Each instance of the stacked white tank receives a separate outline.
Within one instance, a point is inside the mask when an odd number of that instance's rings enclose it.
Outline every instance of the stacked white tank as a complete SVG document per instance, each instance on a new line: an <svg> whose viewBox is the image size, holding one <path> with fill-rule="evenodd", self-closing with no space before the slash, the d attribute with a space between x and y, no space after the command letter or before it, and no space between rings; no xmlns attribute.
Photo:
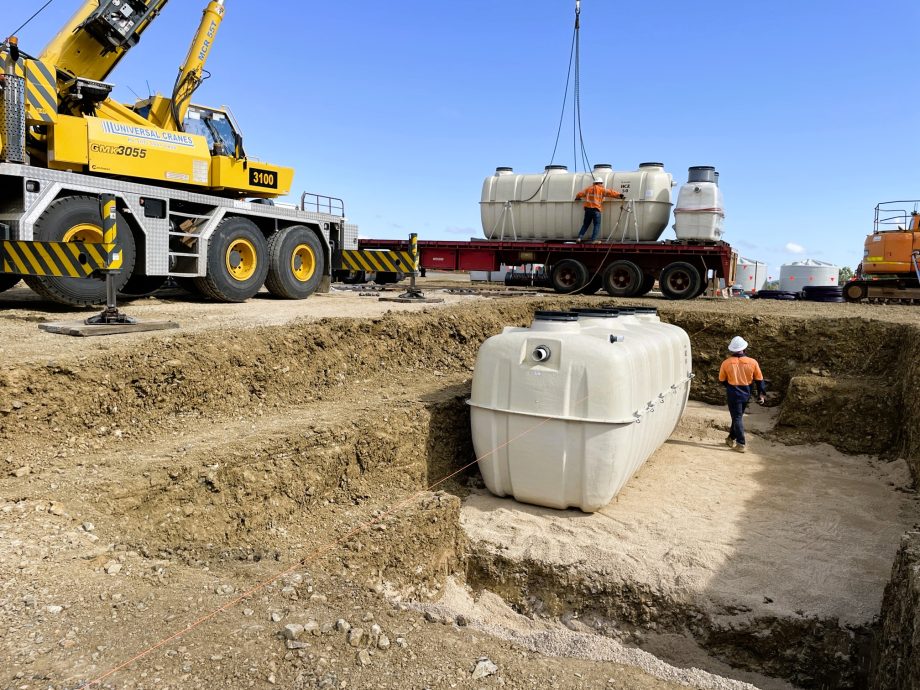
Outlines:
<svg viewBox="0 0 920 690"><path fill-rule="evenodd" d="M722 193L718 185L718 174L713 166L694 166L689 169L688 182L681 187L674 212L675 218L674 230L678 240L686 240L710 242L720 241L723 235L724 205Z"/></svg>
<svg viewBox="0 0 920 690"><path fill-rule="evenodd" d="M485 484L493 494L552 508L577 507L589 513L606 506L654 451L671 435L686 406L692 374L690 340L681 328L660 322L653 309L645 310L584 310L580 313L539 312L530 328L508 328L482 345L477 358L470 401L473 443Z"/></svg>
<svg viewBox="0 0 920 690"><path fill-rule="evenodd" d="M605 187L621 192L632 205L624 209L624 202L610 199L605 203L600 238L612 241L657 241L666 228L670 218L672 177L660 163L642 163L636 171L628 172L614 171L609 164L595 165L593 173L569 173L565 166L547 166L542 174L515 174L511 168L501 167L484 181L481 200L481 219L485 238L493 240L575 240L584 218L583 202L575 200L576 194L592 184L595 177L601 178Z"/></svg>
<svg viewBox="0 0 920 690"><path fill-rule="evenodd" d="M765 263L741 257L738 261L736 267L734 287L741 289L744 293L754 293L762 289L768 279L768 267Z"/></svg>
<svg viewBox="0 0 920 690"><path fill-rule="evenodd" d="M780 290L795 292L799 292L808 287L839 286L839 267L831 263L808 259L803 261L782 265L780 273Z"/></svg>

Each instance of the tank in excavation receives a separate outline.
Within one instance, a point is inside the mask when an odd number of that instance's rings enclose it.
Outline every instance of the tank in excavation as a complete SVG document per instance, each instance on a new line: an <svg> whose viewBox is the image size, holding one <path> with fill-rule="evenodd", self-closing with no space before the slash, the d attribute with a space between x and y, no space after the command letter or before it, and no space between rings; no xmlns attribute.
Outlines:
<svg viewBox="0 0 920 690"><path fill-rule="evenodd" d="M660 163L642 163L636 171L627 172L615 171L607 164L595 165L592 173L570 173L565 166L548 166L541 174L515 174L512 169L502 167L484 181L481 202L482 229L486 238L492 240L572 241L576 239L584 217L583 202L574 199L577 193L592 184L593 178L599 177L606 187L623 193L632 204L627 208L622 201L610 199L605 203L600 238L606 241L657 241L666 228L670 218L672 177Z"/></svg>
<svg viewBox="0 0 920 690"><path fill-rule="evenodd" d="M678 240L713 242L720 241L723 234L724 210L723 196L718 184L718 173L713 166L694 166L689 169L688 182L682 186L678 194L678 200L674 211L675 219L674 230Z"/></svg>
<svg viewBox="0 0 920 690"><path fill-rule="evenodd" d="M481 345L475 368L470 401L473 444L486 486L494 495L514 497L518 501L559 509L574 507L590 513L606 506L647 459L672 433L686 406L692 374L690 339L681 328L660 322L653 310L585 310L574 312L538 312L530 328L507 328Z"/></svg>

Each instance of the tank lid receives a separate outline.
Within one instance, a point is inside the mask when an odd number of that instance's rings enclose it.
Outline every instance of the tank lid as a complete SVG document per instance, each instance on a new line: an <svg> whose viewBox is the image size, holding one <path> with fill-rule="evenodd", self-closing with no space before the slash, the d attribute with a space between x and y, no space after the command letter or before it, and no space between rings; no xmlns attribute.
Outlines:
<svg viewBox="0 0 920 690"><path fill-rule="evenodd" d="M714 166L693 166L689 168L688 182L706 182L715 183L716 179L716 172Z"/></svg>
<svg viewBox="0 0 920 690"><path fill-rule="evenodd" d="M664 164L660 162L644 162L639 165L639 169L653 167L663 168Z"/></svg>
<svg viewBox="0 0 920 690"><path fill-rule="evenodd" d="M600 163L594 165L594 170L612 170L613 168L612 164L606 163Z"/></svg>
<svg viewBox="0 0 920 690"><path fill-rule="evenodd" d="M556 311L536 311L534 315L534 321L569 322L577 321L578 315L570 312Z"/></svg>
<svg viewBox="0 0 920 690"><path fill-rule="evenodd" d="M500 166L496 168L496 173L510 172L514 172L512 167L504 166Z"/></svg>
<svg viewBox="0 0 920 690"><path fill-rule="evenodd" d="M553 164L555 165L549 165L545 166L545 170L547 171L556 170L567 171L568 169L566 165L559 165Z"/></svg>
<svg viewBox="0 0 920 690"><path fill-rule="evenodd" d="M610 308L574 308L570 311L579 317L592 318L615 318L619 316L621 310Z"/></svg>

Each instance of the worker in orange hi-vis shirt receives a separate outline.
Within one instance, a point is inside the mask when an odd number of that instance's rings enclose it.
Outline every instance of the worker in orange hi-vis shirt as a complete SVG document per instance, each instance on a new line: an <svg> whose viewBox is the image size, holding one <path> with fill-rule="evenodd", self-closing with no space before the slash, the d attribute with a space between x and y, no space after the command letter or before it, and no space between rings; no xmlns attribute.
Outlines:
<svg viewBox="0 0 920 690"><path fill-rule="evenodd" d="M600 227L604 198L625 198L622 193L604 187L603 182L600 178L594 178L593 184L577 194L576 199L584 199L584 206L585 214L583 224L579 232L577 242L581 243L589 226L593 223L591 242L596 242Z"/></svg>
<svg viewBox="0 0 920 690"><path fill-rule="evenodd" d="M748 344L741 336L735 336L727 347L731 355L720 365L719 380L726 387L728 407L732 422L730 431L726 439L726 445L738 452L746 452L746 442L743 423L743 416L752 395L752 385L756 383L759 396L758 401L761 405L765 403L765 382L759 365L756 360L745 355Z"/></svg>

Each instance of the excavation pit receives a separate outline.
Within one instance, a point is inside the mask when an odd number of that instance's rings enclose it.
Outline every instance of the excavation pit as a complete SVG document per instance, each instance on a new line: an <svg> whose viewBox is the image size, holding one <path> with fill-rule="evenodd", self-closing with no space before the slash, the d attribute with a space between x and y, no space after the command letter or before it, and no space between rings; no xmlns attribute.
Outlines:
<svg viewBox="0 0 920 690"><path fill-rule="evenodd" d="M41 341L55 352L19 361L0 373L0 434L9 454L0 490L0 571L11 595L0 601L13 626L28 626L52 641L41 660L33 660L35 645L12 633L0 642L0 655L55 680L85 672L89 651L147 631L179 627L194 595L204 608L225 603L216 592L228 581L242 591L320 548L322 555L308 567L330 605L285 601L280 583L253 604L264 632L244 643L233 636L252 625L241 611L210 623L188 642L199 684L232 686L236 677L213 647L216 638L241 659L264 659L278 652L277 629L265 607L299 609L319 618L349 615L355 600L385 617L394 612L380 592L410 605L451 607L450 579L486 603L506 602L529 618L531 648L522 636L503 639L539 652L518 669L547 668L511 687L542 687L560 668L583 674L560 687L604 687L614 661L629 664L644 650L681 669L698 668L764 688L873 686L871 665L894 678L911 652L910 624L915 618L912 571L920 551L913 542L900 550L900 575L883 595L901 538L920 515L907 466L918 467L920 333L905 310L882 311L897 318L875 319L869 309L837 304L818 315L813 305L654 304L692 336L694 359L693 401L678 430L608 507L595 515L544 510L488 496L474 467L438 486L439 495L424 489L473 460L466 399L478 345L507 325L528 325L535 309L611 305L607 299L540 299L467 304L423 313L385 314L250 328L227 327L103 345L74 354L72 343ZM715 374L729 338L744 333L771 381L770 408L750 410L750 452L736 455L723 445L728 420ZM456 660L444 647L487 653L503 668L514 661L506 641L466 635L455 625L411 638L420 665L441 670ZM57 644L60 621L20 602L20 595L70 607L63 612L94 632L71 646ZM642 663L624 687L670 687L668 680L696 687L741 687L740 683L648 671ZM328 551L322 548L418 493L417 501ZM405 687L400 657L374 659L394 673L385 687ZM111 626L115 592L131 600L130 614ZM353 687L383 678L374 665L353 671ZM9 339L11 352L41 349L18 335ZM278 682L293 685L298 671L279 662ZM3 327L20 334L35 327L12 318ZM617 647L629 653L579 655L585 650ZM135 681L162 661L124 672ZM876 662L880 639L897 654ZM354 666L353 650L347 649L342 668ZM116 576L106 570L114 559L122 569ZM401 629L425 620L406 618Z"/></svg>
<svg viewBox="0 0 920 690"><path fill-rule="evenodd" d="M470 542L469 581L474 588L494 591L528 615L578 619L589 628L624 639L675 665L691 665L767 687L766 679L726 670L726 665L788 680L798 687L861 687L865 682L867 653L900 537L914 522L919 511L906 462L844 455L829 446L785 446L755 434L770 429L774 415L760 408L751 411L749 451L742 456L724 445L728 415L720 408L692 402L676 432L607 507L594 514L526 506L479 491L466 499L460 518Z"/></svg>

